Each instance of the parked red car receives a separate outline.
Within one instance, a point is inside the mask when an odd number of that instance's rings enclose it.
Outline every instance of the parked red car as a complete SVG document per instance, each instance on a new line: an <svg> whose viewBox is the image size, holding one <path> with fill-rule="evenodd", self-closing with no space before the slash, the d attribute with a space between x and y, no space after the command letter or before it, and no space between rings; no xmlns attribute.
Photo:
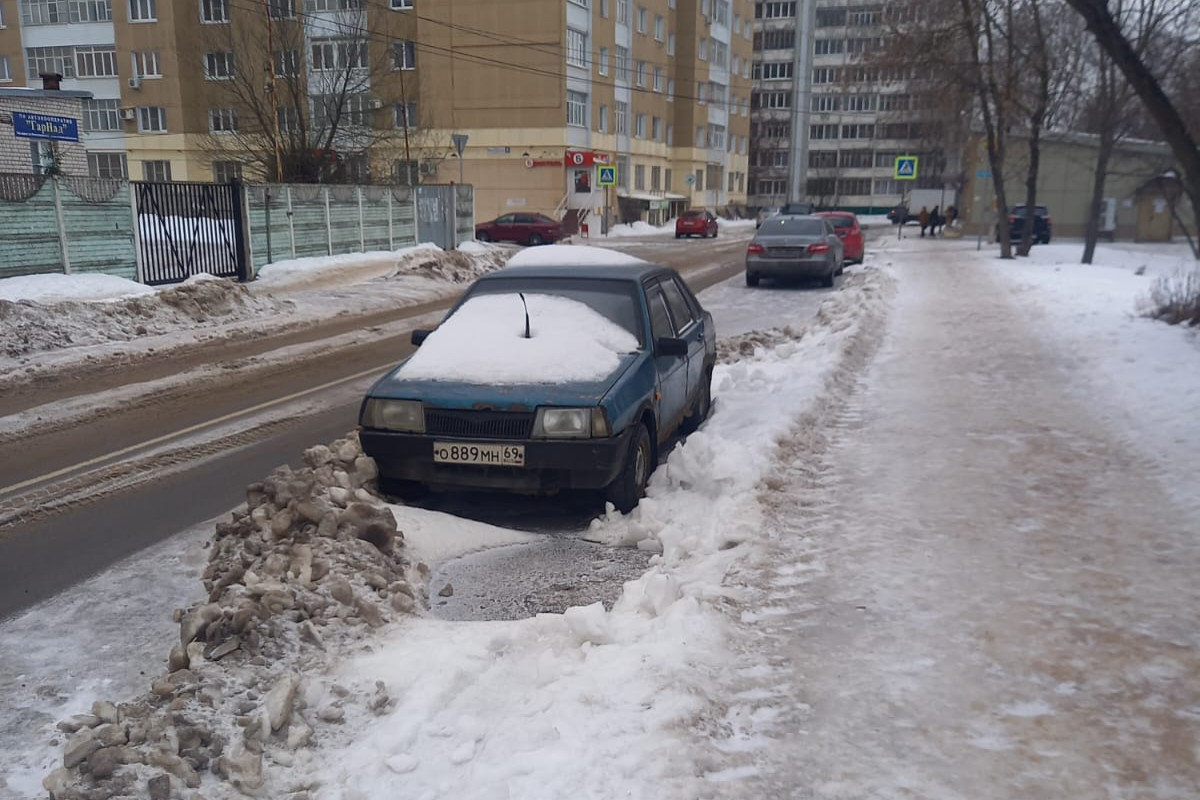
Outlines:
<svg viewBox="0 0 1200 800"><path fill-rule="evenodd" d="M717 219L711 212L704 210L687 210L676 220L675 231L675 238L681 238L685 236L699 236L717 238L718 224Z"/></svg>
<svg viewBox="0 0 1200 800"><path fill-rule="evenodd" d="M834 227L835 232L842 241L844 246L844 260L847 262L862 263L865 251L865 245L863 232L854 213L845 211L816 212L816 216L828 218Z"/></svg>
<svg viewBox="0 0 1200 800"><path fill-rule="evenodd" d="M480 241L504 241L525 244L532 246L555 242L563 237L561 225L550 217L537 213L515 213L504 215L494 220L476 225L476 239Z"/></svg>

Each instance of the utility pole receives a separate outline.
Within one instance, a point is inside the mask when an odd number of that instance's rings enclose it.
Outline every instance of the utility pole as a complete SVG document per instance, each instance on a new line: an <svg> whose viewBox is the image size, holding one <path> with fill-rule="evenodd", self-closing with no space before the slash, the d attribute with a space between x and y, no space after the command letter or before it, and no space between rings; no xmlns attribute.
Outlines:
<svg viewBox="0 0 1200 800"><path fill-rule="evenodd" d="M273 122L273 135L275 154L275 183L282 183L282 153L281 130L279 116L279 104L276 84L277 74L275 63L274 32L273 19L270 6L271 0L263 0L263 6L266 18L268 44L267 61L268 83L265 90L271 95Z"/></svg>

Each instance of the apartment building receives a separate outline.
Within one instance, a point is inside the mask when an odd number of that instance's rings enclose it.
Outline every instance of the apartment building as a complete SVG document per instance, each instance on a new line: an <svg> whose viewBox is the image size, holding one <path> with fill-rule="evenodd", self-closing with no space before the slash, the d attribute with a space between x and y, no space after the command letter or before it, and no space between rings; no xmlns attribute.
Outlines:
<svg viewBox="0 0 1200 800"><path fill-rule="evenodd" d="M39 72L60 73L64 90L91 92L80 122L91 175L159 180L227 180L238 175L259 179L430 182L464 181L476 185L476 212L481 219L511 210L561 214L570 209L657 221L685 207L743 205L747 188L753 0L187 0L0 0L0 84L40 86ZM616 185L607 191L598 184L597 166L616 166ZM461 159L452 143L454 134L467 137Z"/></svg>
<svg viewBox="0 0 1200 800"><path fill-rule="evenodd" d="M929 130L919 119L909 71L880 68L871 57L883 47L886 33L885 5L848 4L845 0L761 0L756 4L753 106L749 204L754 207L775 206L792 199L868 212L879 212L895 206L912 187L941 186L940 172L945 169L945 155L929 138ZM896 155L923 155L918 181L896 181L893 174Z"/></svg>

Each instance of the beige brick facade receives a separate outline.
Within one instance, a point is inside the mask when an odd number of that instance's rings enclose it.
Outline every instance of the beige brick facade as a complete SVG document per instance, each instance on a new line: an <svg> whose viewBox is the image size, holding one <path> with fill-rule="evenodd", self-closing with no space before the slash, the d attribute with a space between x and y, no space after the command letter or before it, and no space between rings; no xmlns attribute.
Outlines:
<svg viewBox="0 0 1200 800"><path fill-rule="evenodd" d="M85 149L81 143L34 140L15 136L12 118L13 112L26 112L80 120L82 102L86 94L70 92L52 92L30 89L0 89L0 173L35 174L40 171L35 166L33 146L39 146L45 159L52 159L61 173L69 175L87 175L88 167Z"/></svg>

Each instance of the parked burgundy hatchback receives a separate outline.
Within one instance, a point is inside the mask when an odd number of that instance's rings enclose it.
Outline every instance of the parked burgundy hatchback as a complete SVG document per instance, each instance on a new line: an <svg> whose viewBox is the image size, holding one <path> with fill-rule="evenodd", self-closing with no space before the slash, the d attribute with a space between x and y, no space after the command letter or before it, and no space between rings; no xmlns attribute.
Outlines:
<svg viewBox="0 0 1200 800"><path fill-rule="evenodd" d="M699 236L717 238L718 224L716 217L710 212L703 210L690 210L685 212L676 220L675 233L676 239L685 236Z"/></svg>
<svg viewBox="0 0 1200 800"><path fill-rule="evenodd" d="M533 213L516 213L504 215L492 221L476 224L476 239L480 241L504 241L525 244L532 246L555 242L562 238L562 230L559 223L543 214Z"/></svg>

